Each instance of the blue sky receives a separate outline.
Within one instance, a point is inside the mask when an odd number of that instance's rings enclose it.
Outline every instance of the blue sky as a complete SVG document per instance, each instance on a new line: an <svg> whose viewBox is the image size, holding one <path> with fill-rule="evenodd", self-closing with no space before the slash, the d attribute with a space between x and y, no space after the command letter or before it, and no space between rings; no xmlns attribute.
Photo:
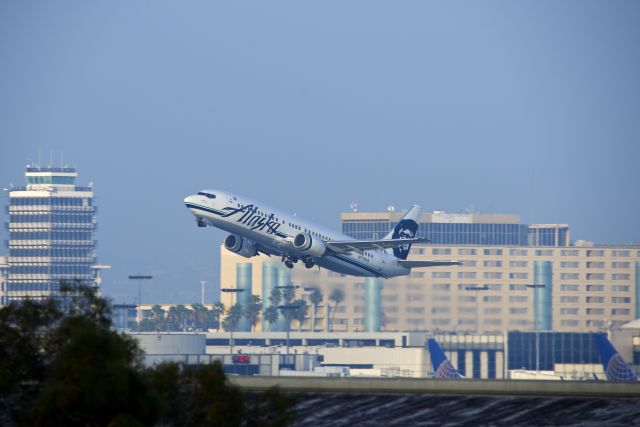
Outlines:
<svg viewBox="0 0 640 427"><path fill-rule="evenodd" d="M339 227L339 215L354 200L362 210L380 210L391 204L401 208L416 202L431 210L520 213L524 222L570 223L573 238L606 243L640 243L637 215L640 209L640 48L640 3L633 1L349 2L127 2L0 2L0 183L23 184L24 164L53 153L56 165L64 152L64 162L78 168L80 185L93 181L99 209L98 260L114 267L104 275L104 291L118 301L132 301L137 289L125 279L129 273L145 272L157 277L144 290L150 300L190 303L199 299L199 280L217 284L220 231L198 229L181 202L184 196L206 187L232 190L332 227Z"/></svg>

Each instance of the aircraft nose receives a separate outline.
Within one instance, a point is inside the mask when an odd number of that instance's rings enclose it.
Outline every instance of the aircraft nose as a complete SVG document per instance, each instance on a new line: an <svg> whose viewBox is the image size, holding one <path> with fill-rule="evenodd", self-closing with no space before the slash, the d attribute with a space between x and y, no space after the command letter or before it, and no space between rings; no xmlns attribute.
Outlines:
<svg viewBox="0 0 640 427"><path fill-rule="evenodd" d="M184 202L187 206L190 203L194 203L196 201L197 197L196 195L188 195L184 200Z"/></svg>

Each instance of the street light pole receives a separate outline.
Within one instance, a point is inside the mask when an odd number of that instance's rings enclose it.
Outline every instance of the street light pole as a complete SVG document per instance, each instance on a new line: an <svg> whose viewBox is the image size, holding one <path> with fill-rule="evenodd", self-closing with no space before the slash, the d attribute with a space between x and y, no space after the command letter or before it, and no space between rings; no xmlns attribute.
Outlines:
<svg viewBox="0 0 640 427"><path fill-rule="evenodd" d="M204 305L205 301L205 287L206 281L200 281L201 285L201 304Z"/></svg>
<svg viewBox="0 0 640 427"><path fill-rule="evenodd" d="M220 288L221 292L230 293L232 294L232 303L230 308L234 306L235 305L233 297L233 295L237 295L238 293L246 291L244 290L246 289L230 288ZM231 326L230 337L230 354L233 354L234 341L233 337L233 333L236 326L237 325L233 325Z"/></svg>
<svg viewBox="0 0 640 427"><path fill-rule="evenodd" d="M154 277L150 275L143 275L139 274L137 275L130 275L127 277L131 280L138 280L138 299L137 304L138 302L137 318L138 322L137 323L137 328L138 334L140 331L140 324L142 320L141 297L141 285L143 280L149 280Z"/></svg>

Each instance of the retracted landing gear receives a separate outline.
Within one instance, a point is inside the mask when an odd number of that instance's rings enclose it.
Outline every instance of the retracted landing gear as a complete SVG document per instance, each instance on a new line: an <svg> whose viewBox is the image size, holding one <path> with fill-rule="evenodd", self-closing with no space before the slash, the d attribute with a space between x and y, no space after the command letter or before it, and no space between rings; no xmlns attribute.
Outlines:
<svg viewBox="0 0 640 427"><path fill-rule="evenodd" d="M196 220L197 226L200 227L206 227L206 223L202 220L202 218L197 217Z"/></svg>

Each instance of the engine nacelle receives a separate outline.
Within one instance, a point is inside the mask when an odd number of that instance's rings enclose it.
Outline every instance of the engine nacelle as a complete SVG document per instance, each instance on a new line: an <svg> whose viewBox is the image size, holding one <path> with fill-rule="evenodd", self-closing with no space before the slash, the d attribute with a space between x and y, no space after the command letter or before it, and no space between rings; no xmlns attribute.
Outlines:
<svg viewBox="0 0 640 427"><path fill-rule="evenodd" d="M252 241L233 234L230 234L225 238L224 245L226 249L232 252L242 256L248 258L258 255L258 252L256 248L255 242Z"/></svg>
<svg viewBox="0 0 640 427"><path fill-rule="evenodd" d="M299 233L294 237L293 242L293 246L296 250L304 253L314 257L319 257L323 256L326 251L326 246L322 240L317 238L312 238L312 236L307 233Z"/></svg>

